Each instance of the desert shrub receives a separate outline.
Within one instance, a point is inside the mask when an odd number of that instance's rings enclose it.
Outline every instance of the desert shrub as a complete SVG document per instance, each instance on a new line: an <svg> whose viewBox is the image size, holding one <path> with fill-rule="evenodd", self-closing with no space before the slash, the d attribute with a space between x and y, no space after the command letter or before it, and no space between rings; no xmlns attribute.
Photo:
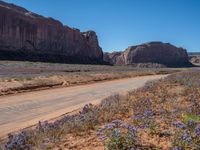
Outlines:
<svg viewBox="0 0 200 150"><path fill-rule="evenodd" d="M186 99L192 103L192 106L190 108L191 113L198 114L200 115L200 98L199 100L200 96L200 91L199 93L200 89L200 88L195 88L191 89L187 89L186 94L187 94L187 98L189 99Z"/></svg>
<svg viewBox="0 0 200 150"><path fill-rule="evenodd" d="M102 142L104 143L105 147L109 150L120 150L135 149L137 146L138 140L137 135L137 131L135 127L130 125L125 124L125 123L120 120L115 120L111 122L113 123L107 124L102 128L97 131L97 134Z"/></svg>
<svg viewBox="0 0 200 150"><path fill-rule="evenodd" d="M186 123L187 123L192 120L195 122L200 122L200 117L196 115L192 114L186 114L183 119L183 122Z"/></svg>
<svg viewBox="0 0 200 150"><path fill-rule="evenodd" d="M83 109L78 116L74 121L75 125L76 124L75 128L73 125L72 129L73 127L76 131L78 128L79 132L81 132L90 130L95 129L95 126L99 123L98 118L98 111L97 107L91 104L87 104L89 105L85 105Z"/></svg>
<svg viewBox="0 0 200 150"><path fill-rule="evenodd" d="M134 100L132 104L133 112L133 116L131 117L134 124L138 127L143 129L145 128L149 128L154 125L155 119L155 112L152 108L152 106L153 104L151 99L145 98L139 98L139 99L135 101Z"/></svg>
<svg viewBox="0 0 200 150"><path fill-rule="evenodd" d="M199 117L194 115L188 115L190 116L186 116L183 120L185 121L181 122L175 122L174 124L177 128L177 130L175 134L173 139L172 144L174 148L173 148L174 150L179 148L180 149L190 149L199 150L200 148L200 126Z"/></svg>
<svg viewBox="0 0 200 150"><path fill-rule="evenodd" d="M33 136L31 133L32 132L22 131L18 134L17 135L13 135L9 134L8 137L8 141L6 145L5 144L6 149L11 150L26 149L30 149L30 148L32 145L33 144L31 138L32 140Z"/></svg>
<svg viewBox="0 0 200 150"><path fill-rule="evenodd" d="M127 106L126 108L127 97L125 96L120 95L116 94L116 95L111 96L103 100L100 104L97 109L98 109L98 118L100 122L109 122L113 120L114 118L115 120L115 116L120 113L123 112L127 113L128 111Z"/></svg>
<svg viewBox="0 0 200 150"><path fill-rule="evenodd" d="M173 74L167 77L166 80L171 82L172 83L178 83L182 85L186 86L190 88L195 88L200 87L200 71L198 70L193 70L191 71L187 71Z"/></svg>

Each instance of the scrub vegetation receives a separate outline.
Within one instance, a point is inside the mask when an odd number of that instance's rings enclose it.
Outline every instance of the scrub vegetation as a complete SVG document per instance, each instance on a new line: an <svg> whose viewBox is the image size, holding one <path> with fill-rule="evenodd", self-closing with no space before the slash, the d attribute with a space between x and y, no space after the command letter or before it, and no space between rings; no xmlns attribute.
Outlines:
<svg viewBox="0 0 200 150"><path fill-rule="evenodd" d="M145 87L128 93L127 95L117 95L111 96L102 101L99 105L88 104L77 114L65 116L64 117L53 122L39 122L36 128L26 129L14 135L9 135L4 147L7 149L91 149L92 147L96 149L103 149L105 148L109 150L118 149L156 149L166 149L181 150L200 149L200 71L196 70L191 70L172 74L162 80L147 83Z"/></svg>

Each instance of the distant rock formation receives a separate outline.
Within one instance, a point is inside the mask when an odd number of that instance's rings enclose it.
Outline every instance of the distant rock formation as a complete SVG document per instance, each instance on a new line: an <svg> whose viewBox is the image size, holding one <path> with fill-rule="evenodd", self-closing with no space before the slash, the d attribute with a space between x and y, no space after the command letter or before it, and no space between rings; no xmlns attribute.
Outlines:
<svg viewBox="0 0 200 150"><path fill-rule="evenodd" d="M190 60L191 63L196 64L200 64L200 54L199 56L195 55L197 56L189 56Z"/></svg>
<svg viewBox="0 0 200 150"><path fill-rule="evenodd" d="M188 57L187 52L186 50L182 48L178 48L168 43L156 42L150 42L148 43L147 43L135 46L128 47L125 51L121 52L105 53L104 54L104 61L108 62L114 65L129 65L137 63L155 63L164 65L168 67L185 67L192 66L192 65L189 61Z"/></svg>
<svg viewBox="0 0 200 150"><path fill-rule="evenodd" d="M198 64L199 66L200 62L200 52L195 52L191 53L188 53L190 62L194 64Z"/></svg>
<svg viewBox="0 0 200 150"><path fill-rule="evenodd" d="M0 59L19 60L28 60L39 61L73 63L103 63L103 53L101 47L99 46L97 37L95 32L91 31L81 33L78 29L73 29L67 26L65 26L60 22L52 18L46 18L31 12L21 7L17 6L13 4L9 4L2 1L0 1Z"/></svg>

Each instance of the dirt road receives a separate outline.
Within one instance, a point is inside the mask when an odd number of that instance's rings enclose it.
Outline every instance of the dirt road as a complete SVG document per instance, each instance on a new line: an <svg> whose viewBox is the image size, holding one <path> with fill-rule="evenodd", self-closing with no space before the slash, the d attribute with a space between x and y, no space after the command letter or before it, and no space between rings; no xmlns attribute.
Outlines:
<svg viewBox="0 0 200 150"><path fill-rule="evenodd" d="M146 76L133 78L123 79L98 83L87 85L55 89L40 91L3 97L0 98L0 135L1 137L11 132L13 132L35 124L40 121L48 120L62 115L82 107L88 103L95 103L99 102L104 98L115 93L122 93L141 87L148 81L159 79L167 75L154 75L152 76Z"/></svg>

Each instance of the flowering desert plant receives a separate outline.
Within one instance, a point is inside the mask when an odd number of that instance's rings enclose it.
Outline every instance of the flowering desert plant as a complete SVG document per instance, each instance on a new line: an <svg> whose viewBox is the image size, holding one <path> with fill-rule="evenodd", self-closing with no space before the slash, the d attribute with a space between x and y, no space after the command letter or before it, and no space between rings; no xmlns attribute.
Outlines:
<svg viewBox="0 0 200 150"><path fill-rule="evenodd" d="M123 121L119 120L115 120L111 123L106 125L102 128L97 131L97 134L102 142L104 143L105 147L109 150L120 150L135 149L137 146L138 140L137 135L137 131L135 127L130 125L125 124Z"/></svg>
<svg viewBox="0 0 200 150"><path fill-rule="evenodd" d="M178 129L176 133L175 134L174 139L172 144L174 147L173 149L175 150L179 148L180 150L183 149L190 149L199 150L200 148L200 123L198 119L192 119L191 117L190 121L187 117L185 120L184 118L184 122L175 122L174 124L177 128ZM193 118L197 118L199 117L195 117Z"/></svg>

